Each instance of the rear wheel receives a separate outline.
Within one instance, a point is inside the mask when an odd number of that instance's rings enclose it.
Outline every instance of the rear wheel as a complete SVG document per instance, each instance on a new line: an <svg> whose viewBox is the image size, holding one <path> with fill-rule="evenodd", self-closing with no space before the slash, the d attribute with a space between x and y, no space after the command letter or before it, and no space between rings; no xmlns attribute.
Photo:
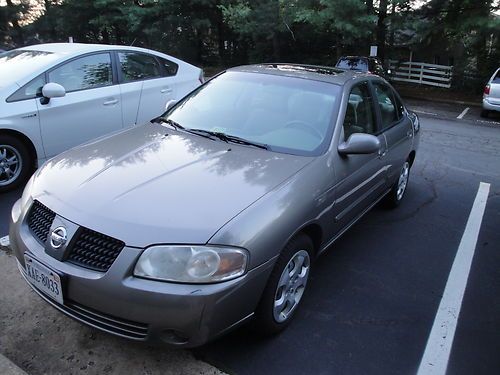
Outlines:
<svg viewBox="0 0 500 375"><path fill-rule="evenodd" d="M402 165L398 179L394 184L386 197L386 202L388 206L393 208L398 206L402 200L405 194L408 184L409 180L410 168L410 164L408 160Z"/></svg>
<svg viewBox="0 0 500 375"><path fill-rule="evenodd" d="M281 331L289 324L296 312L303 298L306 288L310 273L313 250L313 245L311 239L304 234L300 234L289 242L279 257L275 265L263 294L259 305L256 312L256 321L258 329L265 334L273 334Z"/></svg>
<svg viewBox="0 0 500 375"><path fill-rule="evenodd" d="M25 144L15 137L8 135L0 135L0 193L15 189L25 183L32 171L33 161Z"/></svg>
<svg viewBox="0 0 500 375"><path fill-rule="evenodd" d="M486 118L490 117L489 116L489 111L487 110L482 110L481 113L481 117Z"/></svg>

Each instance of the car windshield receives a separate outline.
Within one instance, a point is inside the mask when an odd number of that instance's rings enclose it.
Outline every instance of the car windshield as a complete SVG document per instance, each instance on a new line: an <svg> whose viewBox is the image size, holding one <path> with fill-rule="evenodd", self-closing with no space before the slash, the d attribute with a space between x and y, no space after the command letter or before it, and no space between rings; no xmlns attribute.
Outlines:
<svg viewBox="0 0 500 375"><path fill-rule="evenodd" d="M17 49L17 50L8 51L0 54L0 85L2 86L16 82L35 70L48 64L58 58L59 56L50 52L29 50L21 50Z"/></svg>
<svg viewBox="0 0 500 375"><path fill-rule="evenodd" d="M366 59L360 58L343 58L338 61L337 66L339 68L353 70L364 71L368 71L368 64Z"/></svg>
<svg viewBox="0 0 500 375"><path fill-rule="evenodd" d="M338 107L337 103L341 91L340 86L322 82L298 78L266 74L239 72L226 72L195 91L164 115L165 118L188 129L198 129L237 137L266 146L273 151L303 155L317 155L324 151L331 137L332 129L332 118Z"/></svg>

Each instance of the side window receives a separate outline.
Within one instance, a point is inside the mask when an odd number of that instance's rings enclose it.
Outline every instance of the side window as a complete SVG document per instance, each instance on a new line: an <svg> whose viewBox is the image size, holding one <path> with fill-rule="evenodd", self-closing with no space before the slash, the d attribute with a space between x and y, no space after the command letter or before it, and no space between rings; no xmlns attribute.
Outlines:
<svg viewBox="0 0 500 375"><path fill-rule="evenodd" d="M353 87L350 94L343 125L344 129L345 140L347 140L352 133L362 133L375 134L375 127L374 114L372 104L372 100L367 82L364 82Z"/></svg>
<svg viewBox="0 0 500 375"><path fill-rule="evenodd" d="M152 78L161 77L161 70L158 62L155 57L143 53L127 52L118 53L120 64L123 80L123 82L131 82L139 80L151 79Z"/></svg>
<svg viewBox="0 0 500 375"><path fill-rule="evenodd" d="M45 83L45 74L42 74L31 81L19 89L7 99L7 102L12 102L36 98L37 94L41 92L41 90Z"/></svg>
<svg viewBox="0 0 500 375"><path fill-rule="evenodd" d="M383 84L379 83L374 83L375 94L376 96L376 101L380 109L381 113L382 122L381 126L382 130L391 126L394 122L398 121L397 105L396 105L392 91L389 87Z"/></svg>
<svg viewBox="0 0 500 375"><path fill-rule="evenodd" d="M398 119L402 119L403 117L404 110L404 106L403 104L397 95L393 93L393 96L395 100L396 105L396 109L398 117Z"/></svg>
<svg viewBox="0 0 500 375"><path fill-rule="evenodd" d="M49 82L54 82L63 86L67 92L90 89L110 85L113 83L112 74L111 59L109 53L101 53L82 57L71 61L49 72Z"/></svg>
<svg viewBox="0 0 500 375"><path fill-rule="evenodd" d="M178 70L178 64L175 63L166 59L158 57L158 59L163 67L164 71L164 76L174 76L177 74Z"/></svg>

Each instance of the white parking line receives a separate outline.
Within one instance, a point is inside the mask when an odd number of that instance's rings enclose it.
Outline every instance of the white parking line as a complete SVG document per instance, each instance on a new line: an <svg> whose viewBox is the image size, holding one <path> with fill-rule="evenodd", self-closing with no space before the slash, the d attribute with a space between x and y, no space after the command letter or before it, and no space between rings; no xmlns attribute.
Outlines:
<svg viewBox="0 0 500 375"><path fill-rule="evenodd" d="M457 119L461 119L466 115L470 108L468 107L464 109L457 117Z"/></svg>
<svg viewBox="0 0 500 375"><path fill-rule="evenodd" d="M438 114L430 112L423 111L414 109L412 109L413 111L417 113L424 114L428 115L437 116Z"/></svg>
<svg viewBox="0 0 500 375"><path fill-rule="evenodd" d="M431 330L423 356L418 370L417 375L426 375L430 374L445 375L462 302L470 270L490 188L490 184L481 182L476 196L460 243L450 272L442 298Z"/></svg>

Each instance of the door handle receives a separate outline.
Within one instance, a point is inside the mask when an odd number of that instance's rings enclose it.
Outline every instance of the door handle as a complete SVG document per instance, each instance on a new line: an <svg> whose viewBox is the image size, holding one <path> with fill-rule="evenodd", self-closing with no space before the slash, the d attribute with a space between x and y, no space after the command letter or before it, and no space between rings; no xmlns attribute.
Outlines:
<svg viewBox="0 0 500 375"><path fill-rule="evenodd" d="M161 93L170 93L168 94L172 93L173 90L169 87L161 89Z"/></svg>
<svg viewBox="0 0 500 375"><path fill-rule="evenodd" d="M413 131L411 130L410 129L407 133L407 137L410 138L414 137L413 136Z"/></svg>
<svg viewBox="0 0 500 375"><path fill-rule="evenodd" d="M103 103L103 105L107 106L116 104L118 103L118 99L110 99L112 100L108 100Z"/></svg>
<svg viewBox="0 0 500 375"><path fill-rule="evenodd" d="M380 158L384 157L387 153L387 149L383 149L385 150L379 150L378 153L379 158Z"/></svg>

